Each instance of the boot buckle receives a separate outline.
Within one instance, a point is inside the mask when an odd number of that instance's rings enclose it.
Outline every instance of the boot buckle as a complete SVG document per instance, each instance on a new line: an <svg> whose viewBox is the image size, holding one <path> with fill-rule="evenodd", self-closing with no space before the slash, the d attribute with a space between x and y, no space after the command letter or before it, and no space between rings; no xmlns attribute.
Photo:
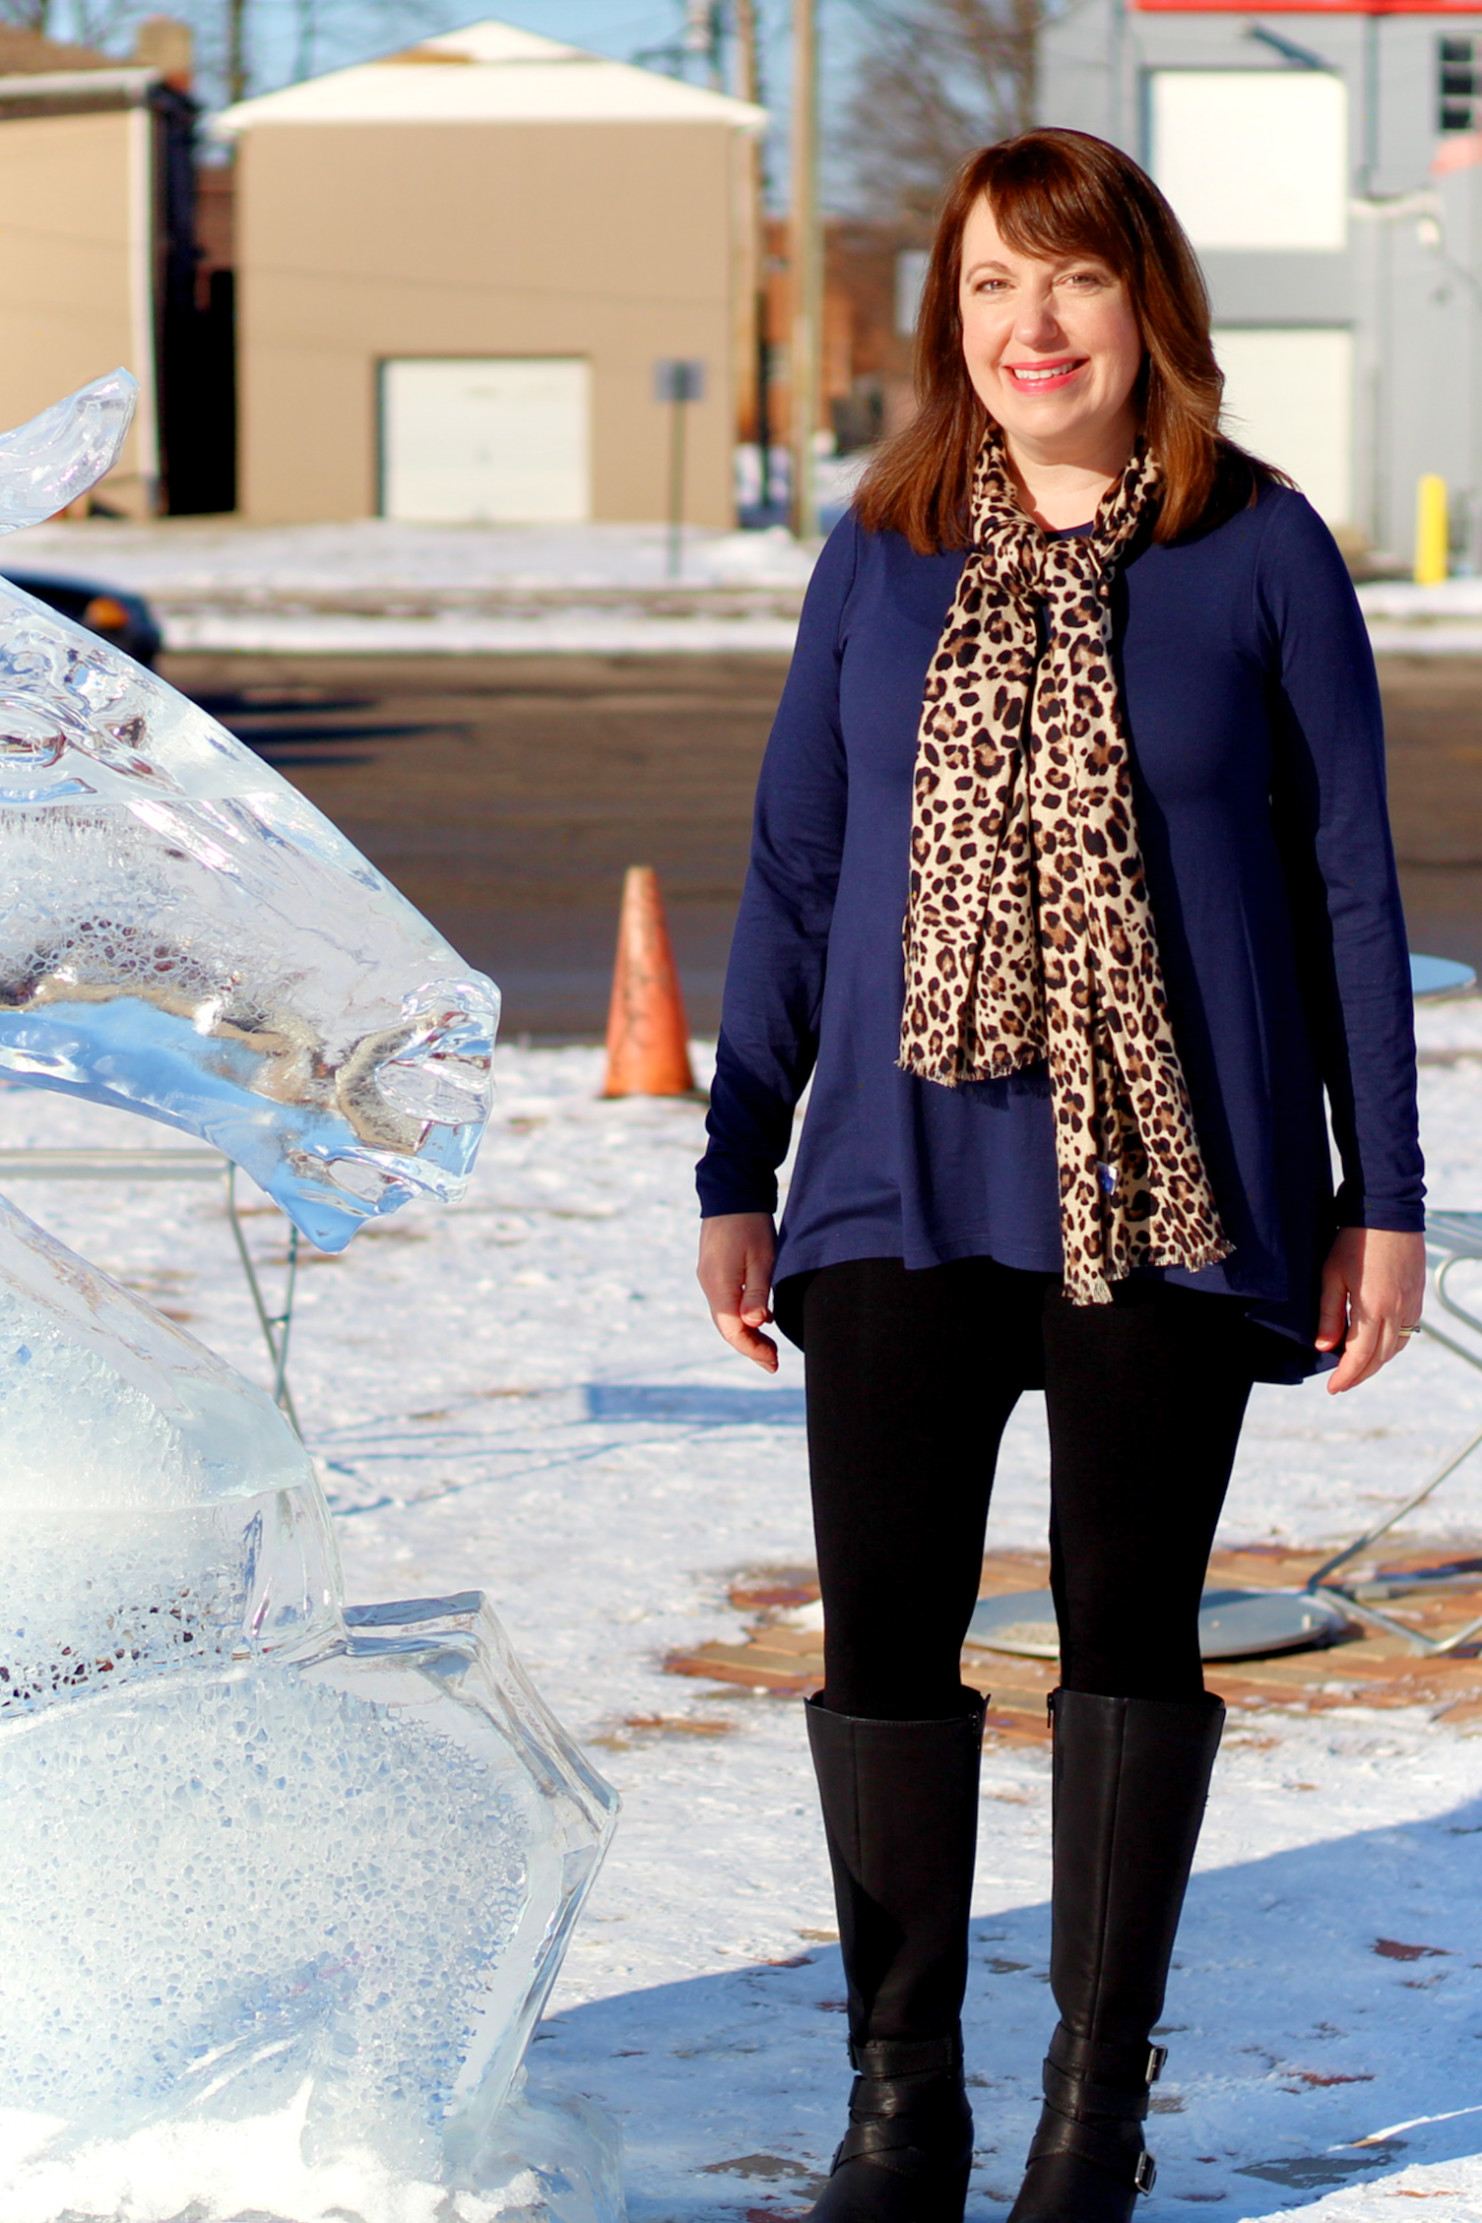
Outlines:
<svg viewBox="0 0 1482 2223"><path fill-rule="evenodd" d="M1168 2056L1168 2049L1162 2045L1150 2045L1145 2080L1149 2086L1159 2081Z"/></svg>
<svg viewBox="0 0 1482 2223"><path fill-rule="evenodd" d="M1156 2180L1157 2170L1153 2155L1145 2149L1139 2154L1133 2181L1136 2192L1143 2195L1151 2194Z"/></svg>

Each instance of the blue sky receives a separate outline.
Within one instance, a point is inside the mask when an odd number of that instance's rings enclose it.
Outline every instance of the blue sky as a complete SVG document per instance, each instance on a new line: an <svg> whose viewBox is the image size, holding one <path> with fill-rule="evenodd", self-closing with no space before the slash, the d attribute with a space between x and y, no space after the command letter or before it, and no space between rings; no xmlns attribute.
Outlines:
<svg viewBox="0 0 1482 2223"><path fill-rule="evenodd" d="M423 37L491 16L628 63L648 56L648 67L663 67L654 51L678 44L683 30L686 0L486 0L346 0L247 0L252 91L267 91L299 75L305 15L313 21L310 75L365 60ZM225 0L54 0L53 36L87 36L88 19L105 11L113 27L102 43L121 53L128 51L131 21L162 6L196 25L200 96L213 102L221 95L218 71ZM785 175L790 0L756 0L762 28L762 89L774 115L772 170L777 181ZM860 22L847 0L819 0L825 110L837 104L860 40ZM701 64L695 58L685 73L700 78Z"/></svg>
<svg viewBox="0 0 1482 2223"><path fill-rule="evenodd" d="M625 62L679 43L684 23L684 0L495 0L483 7L478 0L338 0L306 0L317 8L323 27L317 43L316 70L367 58L429 31L448 29L489 16ZM249 0L256 32L256 89L264 89L292 75L296 20L305 0ZM785 85L789 0L761 0L764 47L763 68L768 90L774 94ZM697 58L686 73L699 77L701 66Z"/></svg>

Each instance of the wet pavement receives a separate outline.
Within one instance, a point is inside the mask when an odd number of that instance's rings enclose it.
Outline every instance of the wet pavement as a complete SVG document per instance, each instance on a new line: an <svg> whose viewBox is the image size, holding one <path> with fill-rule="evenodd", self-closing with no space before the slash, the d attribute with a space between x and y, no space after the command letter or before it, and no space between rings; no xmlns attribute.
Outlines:
<svg viewBox="0 0 1482 2223"><path fill-rule="evenodd" d="M1381 658L1380 675L1385 698L1392 820L1412 949L1466 960L1482 974L1482 658Z"/></svg>
<svg viewBox="0 0 1482 2223"><path fill-rule="evenodd" d="M471 961L501 982L507 1036L590 1038L604 1029L618 892L627 864L652 864L660 874L693 1028L714 1032L731 927L745 869L752 791L787 660L773 657L371 657L175 656L162 659L162 673L202 702L326 812ZM1393 813L1412 947L1482 965L1482 657L1383 659Z"/></svg>

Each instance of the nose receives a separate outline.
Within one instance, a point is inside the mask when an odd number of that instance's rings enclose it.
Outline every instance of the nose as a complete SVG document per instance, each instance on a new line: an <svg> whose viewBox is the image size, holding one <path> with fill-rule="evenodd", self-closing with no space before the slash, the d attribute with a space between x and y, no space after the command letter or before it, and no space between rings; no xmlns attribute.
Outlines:
<svg viewBox="0 0 1482 2223"><path fill-rule="evenodd" d="M1059 324L1052 290L1048 286L1026 290L1021 294L1014 335L1017 344L1046 352L1063 343L1064 335Z"/></svg>

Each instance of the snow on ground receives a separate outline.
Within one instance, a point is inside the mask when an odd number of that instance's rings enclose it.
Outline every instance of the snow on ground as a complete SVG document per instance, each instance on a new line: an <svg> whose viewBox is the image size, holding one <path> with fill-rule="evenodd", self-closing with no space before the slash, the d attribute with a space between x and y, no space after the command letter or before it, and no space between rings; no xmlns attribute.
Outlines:
<svg viewBox="0 0 1482 2223"><path fill-rule="evenodd" d="M735 1361L713 1337L693 1286L690 1168L702 1141L698 1102L601 1099L598 1051L501 1049L498 1109L468 1200L452 1212L417 1205L303 1271L292 1358L293 1389L334 1502L354 1599L489 1589L535 1678L625 1796L624 1821L533 2052L537 2077L593 2096L622 2121L634 2223L731 2223L799 2212L839 2133L847 2078L833 1916L797 1702L663 1675L666 1651L742 1628L725 1595L734 1571L809 1560L799 1362L789 1351L776 1384ZM1147 2223L1208 2204L1234 2220L1301 2212L1324 2223L1392 2223L1398 2198L1429 2200L1437 2217L1482 2217L1482 1742L1413 1714L1344 1709L1321 1718L1277 1714L1237 1719L1226 1742L1167 2007L1171 2062L1154 2125L1162 2172ZM1478 1422L1482 1382L1422 1340L1369 1389L1332 1401L1321 1386L1258 1390L1224 1532L1227 1540L1322 1543L1349 1535ZM1046 1986L1049 1784L1045 1752L992 1749L986 1756L968 2041L980 2146L970 2216L1002 2216L1036 2109L1038 2060L1053 2016ZM208 1189L34 1182L10 1193L57 1234L143 1291L259 1379L265 1366L217 1200ZM1466 1058L1423 1070L1424 1116L1437 1203L1482 1207L1482 1061ZM12 1087L0 1092L0 1146L174 1140L123 1115ZM1029 1397L1010 1430L992 1527L998 1545L1038 1545L1046 1521L1042 1403ZM1482 1536L1482 1459L1449 1483L1424 1528L1433 1537ZM1425 1049L1482 1048L1482 1003L1423 1010ZM282 1256L281 1220L262 1202L246 1225L264 1260Z"/></svg>
<svg viewBox="0 0 1482 2223"><path fill-rule="evenodd" d="M214 518L42 525L18 535L8 560L16 569L80 573L150 597L171 650L326 653L789 652L816 548L802 547L783 529L720 534L686 528L677 578L672 574L669 533L663 525L509 526L416 526L374 518L338 524L258 526Z"/></svg>
<svg viewBox="0 0 1482 2223"><path fill-rule="evenodd" d="M79 573L150 597L172 651L294 653L788 653L818 544L800 544L784 529L722 533L685 529L679 578L671 577L669 534L662 524L569 526L415 525L384 520L269 526L223 519L97 520L36 526L15 537L6 559L17 569ZM1453 579L1431 588L1386 580L1359 589L1376 651L1394 653L1482 653L1482 579ZM847 471L830 493L848 499Z"/></svg>
<svg viewBox="0 0 1482 2223"><path fill-rule="evenodd" d="M1425 587L1404 580L1366 583L1357 590L1376 652L1403 654L1482 654L1482 579L1457 577Z"/></svg>
<svg viewBox="0 0 1482 2223"><path fill-rule="evenodd" d="M271 526L213 517L132 522L100 519L35 526L12 538L16 568L105 569L118 584L162 595L257 595L267 600L355 591L461 593L507 589L659 589L669 584L667 526L610 524L573 526L411 525L383 519ZM718 534L687 527L683 537L683 583L710 588L784 587L805 585L813 560L784 529Z"/></svg>

